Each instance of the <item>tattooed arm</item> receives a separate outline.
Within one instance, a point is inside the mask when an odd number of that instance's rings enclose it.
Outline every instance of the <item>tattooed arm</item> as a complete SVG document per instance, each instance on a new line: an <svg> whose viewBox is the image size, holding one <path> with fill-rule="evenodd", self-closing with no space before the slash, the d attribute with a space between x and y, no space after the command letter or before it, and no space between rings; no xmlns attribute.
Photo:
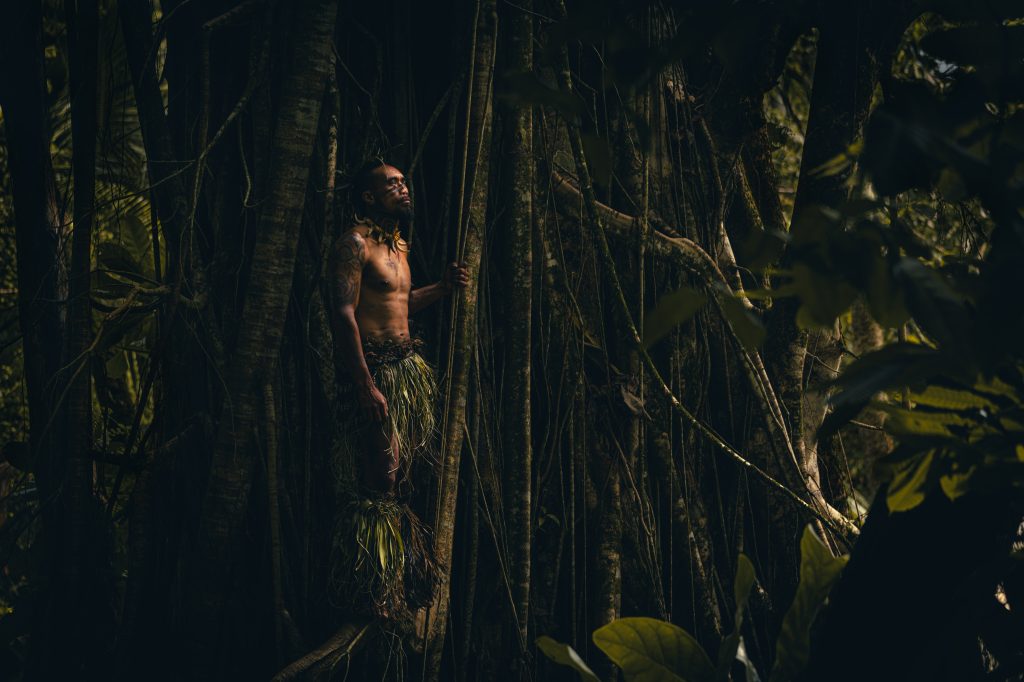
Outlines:
<svg viewBox="0 0 1024 682"><path fill-rule="evenodd" d="M348 232L337 241L332 251L330 263L331 289L331 310L330 319L335 345L335 363L340 375L342 369L348 374L356 385L360 404L369 416L379 421L387 417L387 402L375 385L365 360L358 326L355 315L355 309L359 301L362 273L366 260L366 245L363 237L355 232Z"/></svg>

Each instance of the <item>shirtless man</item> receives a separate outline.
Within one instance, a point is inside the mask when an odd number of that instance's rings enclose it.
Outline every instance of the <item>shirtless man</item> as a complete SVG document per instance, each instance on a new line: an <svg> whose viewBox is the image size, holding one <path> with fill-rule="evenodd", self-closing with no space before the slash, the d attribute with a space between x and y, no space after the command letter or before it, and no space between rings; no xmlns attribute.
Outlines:
<svg viewBox="0 0 1024 682"><path fill-rule="evenodd" d="M365 165L354 176L352 198L361 219L338 240L332 254L330 274L333 287L331 323L336 349L335 356L340 378L353 382L362 419L382 426L390 420L388 399L378 386L367 358L370 347L394 359L393 349L410 355L414 348L409 332L409 316L468 283L466 267L451 262L441 281L413 290L408 259L409 246L400 233L414 214L406 178L397 168L376 160ZM410 458L413 452L402 452L402 434L393 426L389 428L368 428L359 482L368 490L385 496L394 492L397 471L402 457ZM414 444L404 443L407 449Z"/></svg>

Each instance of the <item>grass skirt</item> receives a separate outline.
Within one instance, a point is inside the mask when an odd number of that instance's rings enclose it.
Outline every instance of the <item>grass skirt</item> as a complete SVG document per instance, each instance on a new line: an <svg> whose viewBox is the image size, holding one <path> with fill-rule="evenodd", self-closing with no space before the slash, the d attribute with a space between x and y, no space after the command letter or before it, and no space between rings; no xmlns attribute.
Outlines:
<svg viewBox="0 0 1024 682"><path fill-rule="evenodd" d="M388 417L383 424L368 419L361 412L352 386L340 396L339 437L331 462L339 504L332 544L330 585L335 601L378 617L395 618L431 602L438 577L438 572L427 530L407 505L396 500L394 495L381 496L375 492L358 490L351 473L364 459L372 429L384 429L385 434L393 434L398 444L401 488L409 489L409 470L414 456L428 455L435 428L436 386L433 370L415 350L413 343L367 344L363 351L375 383L388 403Z"/></svg>

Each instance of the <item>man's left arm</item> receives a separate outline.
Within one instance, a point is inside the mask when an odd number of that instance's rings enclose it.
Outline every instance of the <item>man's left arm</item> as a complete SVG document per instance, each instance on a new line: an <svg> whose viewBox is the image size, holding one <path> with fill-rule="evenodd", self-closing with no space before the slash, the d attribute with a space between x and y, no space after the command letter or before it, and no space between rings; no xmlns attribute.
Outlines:
<svg viewBox="0 0 1024 682"><path fill-rule="evenodd" d="M469 280L468 271L464 265L453 262L448 267L441 281L411 291L409 297L409 314L412 315L449 294L456 289L461 289L468 285Z"/></svg>

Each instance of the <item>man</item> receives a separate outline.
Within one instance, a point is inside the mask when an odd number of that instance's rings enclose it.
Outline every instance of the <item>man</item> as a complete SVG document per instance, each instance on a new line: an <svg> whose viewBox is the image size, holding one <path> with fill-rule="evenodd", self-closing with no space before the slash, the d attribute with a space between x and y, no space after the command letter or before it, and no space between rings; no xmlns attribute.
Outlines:
<svg viewBox="0 0 1024 682"><path fill-rule="evenodd" d="M436 390L433 371L416 351L418 343L409 333L409 316L469 282L466 268L452 262L440 282L413 290L408 259L409 243L401 236L414 211L405 177L398 169L377 159L364 165L352 179L352 196L357 215L355 224L335 243L329 268L332 286L331 321L341 388L341 446L332 458L332 467L339 482L339 492L350 500L342 509L333 541L332 586L335 592L377 617L394 618L429 601L436 577L432 557L418 520L396 495L400 472L407 471L415 453L425 447L433 434ZM357 488L353 497L346 473L355 461Z"/></svg>

